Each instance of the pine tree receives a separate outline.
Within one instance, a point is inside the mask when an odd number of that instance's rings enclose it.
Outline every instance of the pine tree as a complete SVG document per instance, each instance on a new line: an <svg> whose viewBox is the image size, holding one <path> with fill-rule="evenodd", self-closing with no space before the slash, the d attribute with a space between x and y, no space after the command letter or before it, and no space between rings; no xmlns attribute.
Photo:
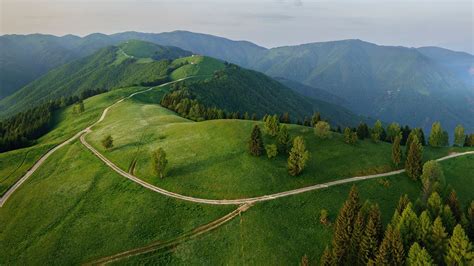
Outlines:
<svg viewBox="0 0 474 266"><path fill-rule="evenodd" d="M452 189L449 195L447 200L447 204L450 208L456 220L456 222L460 223L462 214L461 208L458 200L457 195L454 189Z"/></svg>
<svg viewBox="0 0 474 266"><path fill-rule="evenodd" d="M392 142L394 141L395 137L399 136L400 134L400 125L397 123L391 123L387 128L387 141Z"/></svg>
<svg viewBox="0 0 474 266"><path fill-rule="evenodd" d="M168 161L166 158L166 152L161 148L158 149L152 153L153 169L156 175L161 178L164 178L166 172L166 168Z"/></svg>
<svg viewBox="0 0 474 266"><path fill-rule="evenodd" d="M358 138L362 140L370 136L369 130L367 124L361 122L358 127L357 130L357 134Z"/></svg>
<svg viewBox="0 0 474 266"><path fill-rule="evenodd" d="M311 120L311 126L314 127L315 127L316 124L320 121L321 121L321 116L319 112L315 112L312 117Z"/></svg>
<svg viewBox="0 0 474 266"><path fill-rule="evenodd" d="M278 116L276 114L272 116L266 116L265 120L264 121L264 129L265 133L271 136L276 136L280 127Z"/></svg>
<svg viewBox="0 0 474 266"><path fill-rule="evenodd" d="M437 217L434 221L431 234L430 240L427 246L429 253L433 256L433 260L438 264L442 264L443 260L443 254L445 254L445 252L447 244L447 236L448 236L442 223L441 217Z"/></svg>
<svg viewBox="0 0 474 266"><path fill-rule="evenodd" d="M289 150L291 141L289 133L286 125L282 125L280 128L280 129L277 136L277 142L278 152L281 154L287 154Z"/></svg>
<svg viewBox="0 0 474 266"><path fill-rule="evenodd" d="M113 146L113 139L111 135L108 135L104 137L101 142L102 142L103 147L107 149L108 150L112 148Z"/></svg>
<svg viewBox="0 0 474 266"><path fill-rule="evenodd" d="M408 250L412 243L420 239L420 235L418 218L412 209L412 205L410 202L402 213L397 228L399 230L405 250Z"/></svg>
<svg viewBox="0 0 474 266"><path fill-rule="evenodd" d="M371 137L374 142L379 142L382 137L384 129L383 128L382 124L380 120L377 120L373 127Z"/></svg>
<svg viewBox="0 0 474 266"><path fill-rule="evenodd" d="M419 142L417 137L414 137L412 143L411 142L409 153L406 160L405 167L408 176L415 180L419 178L422 172L422 167L423 149L420 143Z"/></svg>
<svg viewBox="0 0 474 266"><path fill-rule="evenodd" d="M471 201L468 208L466 217L467 219L467 233L470 239L474 239L474 201Z"/></svg>
<svg viewBox="0 0 474 266"><path fill-rule="evenodd" d="M356 217L361 207L358 193L357 188L353 186L349 194L348 198L343 205L335 222L334 230L333 243L333 263L340 265L343 265L347 263L350 255L350 247L352 235L353 230Z"/></svg>
<svg viewBox="0 0 474 266"><path fill-rule="evenodd" d="M427 205L427 209L430 213L431 217L436 217L440 215L441 215L442 210L443 206L442 207L442 202L441 198L437 192L433 192L429 198L428 197Z"/></svg>
<svg viewBox="0 0 474 266"><path fill-rule="evenodd" d="M441 214L440 214L443 224L448 232L451 232L456 224L456 221L450 208L448 205L444 205L444 206L441 211Z"/></svg>
<svg viewBox="0 0 474 266"><path fill-rule="evenodd" d="M333 260L332 253L328 246L327 245L323 253L320 261L320 265L323 266L330 266L334 265Z"/></svg>
<svg viewBox="0 0 474 266"><path fill-rule="evenodd" d="M398 203L396 211L397 211L400 216L402 212L403 212L408 205L409 204L411 203L407 194L405 194L401 196Z"/></svg>
<svg viewBox="0 0 474 266"><path fill-rule="evenodd" d="M258 125L255 125L252 130L252 131L249 142L248 141L249 150L250 154L254 156L260 156L263 152L263 140L262 138L260 129Z"/></svg>
<svg viewBox="0 0 474 266"><path fill-rule="evenodd" d="M309 158L309 153L306 149L305 145L304 140L301 136L299 136L294 139L292 147L290 151L289 156L287 163L288 171L290 175L295 176L299 175L302 172L306 165L306 163Z"/></svg>
<svg viewBox="0 0 474 266"><path fill-rule="evenodd" d="M440 164L436 160L432 160L427 162L423 165L423 169L422 173L421 178L423 189L423 200L425 200L434 192L441 192L445 185L445 179L443 171Z"/></svg>
<svg viewBox="0 0 474 266"><path fill-rule="evenodd" d="M474 252L472 246L462 227L458 224L454 229L453 233L449 241L447 252L445 257L445 261L447 265L473 265L474 261Z"/></svg>
<svg viewBox="0 0 474 266"><path fill-rule="evenodd" d="M330 124L324 121L318 121L314 127L314 131L316 136L322 139L324 139L329 138L331 133L330 130Z"/></svg>
<svg viewBox="0 0 474 266"><path fill-rule="evenodd" d="M384 238L381 243L375 260L375 265L403 265L405 257L404 252L403 244L400 236L400 232L396 228L392 228L392 226L388 225Z"/></svg>
<svg viewBox="0 0 474 266"><path fill-rule="evenodd" d="M362 264L365 265L371 260L374 260L379 246L379 243L382 237L382 227L381 220L380 211L377 205L373 205L370 210L368 220L364 232L360 245L360 252L359 254Z"/></svg>
<svg viewBox="0 0 474 266"><path fill-rule="evenodd" d="M420 234L419 232L421 243L426 246L429 242L430 240L432 229L432 222L428 211L426 210L420 214L419 219L419 224Z"/></svg>
<svg viewBox="0 0 474 266"><path fill-rule="evenodd" d="M431 257L425 248L421 248L419 244L416 241L411 247L409 250L407 261L407 265L412 266L429 266L433 265L433 261Z"/></svg>
<svg viewBox="0 0 474 266"><path fill-rule="evenodd" d="M401 151L400 143L401 139L400 136L396 136L393 142L392 149L392 161L394 164L397 168L401 161L402 152Z"/></svg>
<svg viewBox="0 0 474 266"><path fill-rule="evenodd" d="M350 256L349 262L350 261L351 261L356 265L366 265L365 256L361 255L370 252L361 249L361 243L364 235L365 221L365 213L363 209L361 209L358 213L355 221L351 239Z"/></svg>
<svg viewBox="0 0 474 266"><path fill-rule="evenodd" d="M461 147L464 145L466 137L463 126L461 125L457 125L454 132L454 145Z"/></svg>
<svg viewBox="0 0 474 266"><path fill-rule="evenodd" d="M440 122L434 122L432 126L429 138L429 142L430 146L435 147L439 147L443 146L444 142L445 142L445 138L442 127Z"/></svg>

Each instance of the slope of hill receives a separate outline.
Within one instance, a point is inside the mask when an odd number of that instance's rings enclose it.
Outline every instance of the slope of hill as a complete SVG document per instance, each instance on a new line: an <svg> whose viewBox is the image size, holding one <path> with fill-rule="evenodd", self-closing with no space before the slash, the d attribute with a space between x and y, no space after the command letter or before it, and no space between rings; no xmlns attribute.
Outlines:
<svg viewBox="0 0 474 266"><path fill-rule="evenodd" d="M378 118L387 121L395 121L412 126L420 126L426 129L430 127L432 122L439 120L451 131L457 124L464 124L470 132L474 130L474 91L450 73L443 70L435 63L417 50L401 47L380 46L356 40L307 44L303 45L270 49L252 63L251 67L272 76L283 77L323 89L344 99L351 104L347 107L354 112Z"/></svg>
<svg viewBox="0 0 474 266"><path fill-rule="evenodd" d="M120 47L114 46L110 46L102 49L92 55L77 60L55 69L47 74L24 87L12 95L4 99L0 100L0 116L4 117L18 112L39 104L50 99L56 99L77 94L86 89L109 89L126 86L144 84L152 84L165 81L168 77L168 73L170 70L170 61L166 60L156 61L151 58L138 58L149 55L161 58L167 58L172 59L190 54L189 52L176 48L172 48L162 47L155 44L140 42L133 42L133 45L124 44ZM149 54L144 53L140 54L136 51L145 51L145 49L136 49L142 47L146 47ZM129 55L125 51L135 53L135 56Z"/></svg>

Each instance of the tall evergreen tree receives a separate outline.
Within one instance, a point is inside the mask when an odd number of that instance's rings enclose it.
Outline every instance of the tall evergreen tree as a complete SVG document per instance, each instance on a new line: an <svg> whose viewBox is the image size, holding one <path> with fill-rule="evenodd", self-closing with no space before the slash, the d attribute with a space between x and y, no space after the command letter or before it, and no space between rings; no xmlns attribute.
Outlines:
<svg viewBox="0 0 474 266"><path fill-rule="evenodd" d="M443 209L442 202L440 195L436 192L433 192L430 196L427 201L427 209L432 217L436 217L441 215L442 209Z"/></svg>
<svg viewBox="0 0 474 266"><path fill-rule="evenodd" d="M164 178L166 172L166 168L168 161L166 158L166 152L161 148L155 150L152 154L153 170L158 177L163 178Z"/></svg>
<svg viewBox="0 0 474 266"><path fill-rule="evenodd" d="M401 161L402 152L401 151L400 143L401 139L400 136L396 136L393 142L392 147L392 161L394 164L397 168Z"/></svg>
<svg viewBox="0 0 474 266"><path fill-rule="evenodd" d="M369 129L366 123L361 122L358 126L357 131L357 135L360 140L362 140L369 137L370 133L369 134Z"/></svg>
<svg viewBox="0 0 474 266"><path fill-rule="evenodd" d="M320 265L323 266L330 266L334 265L332 253L328 246L327 245L323 253L320 261Z"/></svg>
<svg viewBox="0 0 474 266"><path fill-rule="evenodd" d="M291 142L291 141L287 126L286 125L282 125L277 135L277 142L278 152L281 154L287 154L289 150Z"/></svg>
<svg viewBox="0 0 474 266"><path fill-rule="evenodd" d="M459 223L461 222L462 212L457 196L457 195L454 189L452 189L447 199L447 204L450 208L455 218L457 223Z"/></svg>
<svg viewBox="0 0 474 266"><path fill-rule="evenodd" d="M314 132L317 137L323 139L329 138L331 133L330 130L330 124L324 121L318 121L314 127Z"/></svg>
<svg viewBox="0 0 474 266"><path fill-rule="evenodd" d="M334 228L333 245L333 263L340 265L346 265L350 256L350 247L351 241L354 225L356 218L361 206L357 189L354 185L349 194L348 198L343 205L336 220Z"/></svg>
<svg viewBox="0 0 474 266"><path fill-rule="evenodd" d="M406 145L408 138L408 137L411 132L412 131L408 125L405 125L405 127L402 127L401 132L401 134L402 132L401 137L402 135L400 144L402 145Z"/></svg>
<svg viewBox="0 0 474 266"><path fill-rule="evenodd" d="M306 165L306 163L309 158L309 153L306 149L303 137L299 136L293 140L293 144L289 154L289 157L287 163L289 175L296 176L298 175L302 172Z"/></svg>
<svg viewBox="0 0 474 266"><path fill-rule="evenodd" d="M319 112L315 112L312 117L311 120L311 126L314 127L315 127L316 124L320 121L321 121L321 116Z"/></svg>
<svg viewBox="0 0 474 266"><path fill-rule="evenodd" d="M466 137L463 126L461 125L457 125L454 132L454 145L461 147L464 145Z"/></svg>
<svg viewBox="0 0 474 266"><path fill-rule="evenodd" d="M381 244L380 245L378 252L376 256L375 265L403 265L405 257L405 255L402 241L400 236L400 232L396 228L392 228L389 224L388 226Z"/></svg>
<svg viewBox="0 0 474 266"><path fill-rule="evenodd" d="M430 146L435 147L439 147L443 146L444 142L445 142L444 138L445 138L442 127L440 122L434 122L432 126L429 138L429 142Z"/></svg>
<svg viewBox="0 0 474 266"><path fill-rule="evenodd" d="M413 179L418 179L420 176L422 172L422 167L423 149L420 143L419 142L417 137L414 137L412 143L410 144L410 148L409 153L406 160L405 166L406 172L407 170L407 175Z"/></svg>
<svg viewBox="0 0 474 266"><path fill-rule="evenodd" d="M377 252L382 236L382 227L381 220L380 211L377 205L373 205L370 210L368 219L360 245L360 251L359 255L361 258L363 263L361 264L365 265L371 260L375 260L375 256Z"/></svg>
<svg viewBox="0 0 474 266"><path fill-rule="evenodd" d="M451 232L456 224L456 221L450 208L448 205L444 205L441 211L441 214L440 214L443 224L448 232Z"/></svg>
<svg viewBox="0 0 474 266"><path fill-rule="evenodd" d="M402 213L405 209L411 202L407 194L405 194L401 196L398 203L396 211L401 215Z"/></svg>
<svg viewBox="0 0 474 266"><path fill-rule="evenodd" d="M420 232L418 218L416 214L412 208L411 202L405 209L402 213L397 228L400 232L405 250L408 250L413 242L420 240Z"/></svg>
<svg viewBox="0 0 474 266"><path fill-rule="evenodd" d="M249 150L250 154L254 156L258 156L262 155L264 149L263 142L260 129L258 125L254 125L254 126L251 133L250 139L248 143Z"/></svg>
<svg viewBox="0 0 474 266"><path fill-rule="evenodd" d="M429 243L431 235L432 229L432 222L428 211L426 210L420 214L419 219L419 226L420 234L419 232L421 243L426 246Z"/></svg>
<svg viewBox="0 0 474 266"><path fill-rule="evenodd" d="M443 263L443 256L445 252L447 245L447 238L448 236L442 223L441 217L437 217L434 221L431 234L430 240L427 246L429 252L433 257L434 261L439 265Z"/></svg>
<svg viewBox="0 0 474 266"><path fill-rule="evenodd" d="M380 120L377 120L374 125L374 126L372 130L371 137L374 142L379 142L383 135L383 131L384 131L382 124Z"/></svg>
<svg viewBox="0 0 474 266"><path fill-rule="evenodd" d="M425 163L423 167L421 178L423 189L423 200L425 200L434 192L441 192L445 185L445 179L443 171L440 164L436 160L432 160Z"/></svg>
<svg viewBox="0 0 474 266"><path fill-rule="evenodd" d="M364 254L369 253L369 251L363 250L361 249L361 245L364 234L366 216L365 212L363 208L361 208L358 213L355 221L351 239L350 253L350 257L349 261L352 261L354 265L366 265L366 261L365 256L361 255Z"/></svg>
<svg viewBox="0 0 474 266"><path fill-rule="evenodd" d="M454 229L453 233L449 241L447 252L445 257L445 261L447 265L473 265L474 261L474 252L472 247L472 243L469 240L462 227L458 224Z"/></svg>
<svg viewBox="0 0 474 266"><path fill-rule="evenodd" d="M407 260L407 265L412 266L429 266L433 265L433 261L430 255L425 248L420 247L420 245L416 242L410 247Z"/></svg>
<svg viewBox="0 0 474 266"><path fill-rule="evenodd" d="M392 142L394 141L395 137L399 136L400 134L400 126L399 124L394 122L395 123L391 123L387 128L387 141Z"/></svg>

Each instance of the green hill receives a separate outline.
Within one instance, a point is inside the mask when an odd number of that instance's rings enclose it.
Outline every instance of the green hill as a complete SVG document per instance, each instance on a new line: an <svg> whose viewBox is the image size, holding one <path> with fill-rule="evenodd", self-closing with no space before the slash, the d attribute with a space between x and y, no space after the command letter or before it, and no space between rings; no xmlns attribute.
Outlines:
<svg viewBox="0 0 474 266"><path fill-rule="evenodd" d="M171 62L168 60L157 61L151 58L138 57L149 55L156 57L173 59L191 54L178 48L172 48L162 47L154 44L142 42L133 42L131 43L122 45L123 48L115 46L111 46L102 49L92 55L75 61L55 69L21 89L14 94L0 101L0 117L5 117L16 113L49 100L78 94L87 89L104 89L108 90L119 87L143 84L153 84L162 82L167 80ZM137 51L141 51L140 47L146 47L148 50L139 55ZM126 54L123 49L128 52L132 52L136 57Z"/></svg>
<svg viewBox="0 0 474 266"><path fill-rule="evenodd" d="M474 99L474 93L471 88L449 71L446 71L431 59L418 50L403 47L381 46L357 40L348 40L344 41L325 42L275 48L266 51L247 66L271 76L283 77L292 80L298 81L313 87L320 88L345 100L349 103L346 107L356 113L378 118L387 121L395 121L412 126L421 126L428 131L434 121L439 121L451 132L457 124L464 124L468 131L474 131L474 111L472 103ZM307 96L312 96L311 92L307 92Z"/></svg>
<svg viewBox="0 0 474 266"><path fill-rule="evenodd" d="M352 176L392 170L390 144L363 140L354 145L343 143L341 134L333 134L332 138L324 140L316 138L311 128L290 125L290 135L302 135L312 156L302 176L290 177L286 172L286 158L282 154L273 159L249 156L246 145L252 126L259 121L231 120L218 120L195 122L183 118L153 102L170 90L169 86L141 94L115 105L85 139L123 170L132 173L146 181L175 192L208 198L233 198L272 193ZM82 264L100 258L154 243L177 239L185 233L219 218L234 210L237 206L215 206L191 203L166 197L144 188L113 172L79 142L75 141L59 150L18 190L0 210L0 247L0 264ZM193 239L184 239L169 248L128 258L116 263L144 264L297 264L306 253L312 262L316 262L332 235L332 227L320 225L319 216L321 209L328 210L332 223L352 184L347 184L255 204L248 210L227 223ZM57 114L57 126L40 140L41 145L57 143L97 120L103 109L121 98L144 88L134 87L114 90L84 100L85 112L78 116L68 107ZM357 182L362 201L367 199L381 207L384 223L390 219L399 197L407 192L413 201L420 193L420 183L402 175ZM458 191L460 201L464 207L471 197L473 156L447 160L442 163L447 182ZM151 172L150 153L159 147L166 149L169 169L167 177L159 179ZM425 160L439 157L465 148L425 148ZM36 146L22 150L1 154L2 161L17 161L21 153L33 152ZM114 137L114 147L106 152L99 142L107 133ZM275 140L266 135L264 139L266 145ZM25 163L32 163L27 157ZM7 170L2 167L0 173Z"/></svg>

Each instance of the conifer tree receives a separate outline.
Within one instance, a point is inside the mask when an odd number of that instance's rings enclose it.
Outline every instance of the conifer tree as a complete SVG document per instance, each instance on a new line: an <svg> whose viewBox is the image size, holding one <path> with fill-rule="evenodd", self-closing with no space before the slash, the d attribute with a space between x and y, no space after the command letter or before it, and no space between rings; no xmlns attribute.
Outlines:
<svg viewBox="0 0 474 266"><path fill-rule="evenodd" d="M361 207L358 193L357 188L353 185L349 194L348 198L343 205L335 222L334 230L333 243L333 263L340 265L345 265L348 261L350 254L350 247L354 224L357 215Z"/></svg>
<svg viewBox="0 0 474 266"><path fill-rule="evenodd" d="M468 208L466 217L467 219L467 233L470 239L474 239L474 201L471 201Z"/></svg>
<svg viewBox="0 0 474 266"><path fill-rule="evenodd" d="M405 257L404 252L403 244L400 236L400 232L396 228L392 228L389 224L385 233L384 238L381 243L375 260L375 265L403 265Z"/></svg>
<svg viewBox="0 0 474 266"><path fill-rule="evenodd" d="M400 214L403 212L408 205L409 204L411 203L407 194L405 194L401 196L398 203L396 211Z"/></svg>
<svg viewBox="0 0 474 266"><path fill-rule="evenodd" d="M320 265L323 266L330 266L334 265L333 260L332 253L328 246L327 245L323 253L320 261Z"/></svg>
<svg viewBox="0 0 474 266"><path fill-rule="evenodd" d="M104 137L101 142L102 142L103 147L107 149L108 150L112 148L113 146L113 139L111 135L108 135Z"/></svg>
<svg viewBox="0 0 474 266"><path fill-rule="evenodd" d="M276 157L278 154L277 146L274 144L267 144L269 145L265 145L265 149L267 154L267 157L270 159Z"/></svg>
<svg viewBox="0 0 474 266"><path fill-rule="evenodd" d="M456 224L456 221L450 208L448 205L444 205L444 206L441 211L441 214L440 214L443 224L448 232L451 232Z"/></svg>
<svg viewBox="0 0 474 266"><path fill-rule="evenodd" d="M302 172L306 165L306 163L309 158L309 153L306 149L305 145L304 140L300 135L293 140L293 144L289 154L289 157L287 163L288 171L290 175L295 176L299 175Z"/></svg>
<svg viewBox="0 0 474 266"><path fill-rule="evenodd" d="M286 112L282 114L280 118L280 122L283 123L290 123L290 119L289 114L290 113Z"/></svg>
<svg viewBox="0 0 474 266"><path fill-rule="evenodd" d="M405 250L408 250L412 243L419 240L420 238L419 224L417 215L413 212L412 205L410 202L402 213L397 228L399 230Z"/></svg>
<svg viewBox="0 0 474 266"><path fill-rule="evenodd" d="M432 126L429 138L429 142L430 146L435 147L440 147L444 145L445 139L444 133L440 122L436 122L432 124Z"/></svg>
<svg viewBox="0 0 474 266"><path fill-rule="evenodd" d="M423 189L423 200L425 200L434 192L441 192L445 185L445 179L443 171L440 164L436 160L432 160L425 163L423 167L421 178Z"/></svg>
<svg viewBox="0 0 474 266"><path fill-rule="evenodd" d="M443 260L443 254L445 254L445 252L447 245L447 238L448 236L442 223L441 217L437 217L434 221L431 234L430 240L427 246L429 253L433 256L433 260L438 264L442 264Z"/></svg>
<svg viewBox="0 0 474 266"><path fill-rule="evenodd" d="M397 168L401 161L402 152L401 151L400 143L401 139L400 136L396 136L393 142L392 147L392 161L394 164Z"/></svg>
<svg viewBox="0 0 474 266"><path fill-rule="evenodd" d="M380 120L377 120L374 125L371 136L372 140L377 143L378 142L379 142L382 137L384 129L383 128L382 124Z"/></svg>
<svg viewBox="0 0 474 266"><path fill-rule="evenodd" d="M472 247L472 243L469 240L462 227L458 224L454 229L453 233L449 241L447 252L445 257L445 261L447 265L473 265L474 261L474 252Z"/></svg>
<svg viewBox="0 0 474 266"><path fill-rule="evenodd" d="M399 124L394 122L395 123L391 123L387 128L387 141L392 142L394 141L395 137L399 136L400 134L400 126Z"/></svg>
<svg viewBox="0 0 474 266"><path fill-rule="evenodd" d="M324 121L318 121L314 127L314 131L316 136L322 139L324 139L329 138L331 133L330 130L330 124Z"/></svg>
<svg viewBox="0 0 474 266"><path fill-rule="evenodd" d="M452 189L447 199L447 204L450 208L455 218L457 223L459 223L461 222L462 212L457 196L457 195L454 189Z"/></svg>
<svg viewBox="0 0 474 266"><path fill-rule="evenodd" d="M161 178L164 178L166 172L166 168L168 161L166 158L166 152L161 148L159 148L152 153L153 169L156 175Z"/></svg>
<svg viewBox="0 0 474 266"><path fill-rule="evenodd" d="M425 248L420 247L420 246L416 241L411 247L409 250L407 261L407 265L414 266L429 266L433 265L433 261L430 255Z"/></svg>
<svg viewBox="0 0 474 266"><path fill-rule="evenodd" d="M431 235L432 229L432 222L428 211L426 210L420 214L419 219L419 224L420 234L419 232L421 243L426 246L429 243Z"/></svg>
<svg viewBox="0 0 474 266"><path fill-rule="evenodd" d="M361 122L358 127L357 130L357 134L358 138L362 140L369 137L370 133L369 134L369 129L367 125L367 124Z"/></svg>
<svg viewBox="0 0 474 266"><path fill-rule="evenodd" d="M312 117L311 120L311 126L314 127L315 127L316 124L320 121L321 121L321 116L319 112L315 112Z"/></svg>
<svg viewBox="0 0 474 266"><path fill-rule="evenodd" d="M414 137L412 142L410 145L409 153L408 153L405 165L405 168L408 176L415 180L419 178L422 172L422 167L423 149L420 143L419 142L417 137Z"/></svg>
<svg viewBox="0 0 474 266"><path fill-rule="evenodd" d="M352 261L356 265L365 265L366 263L365 256L361 255L370 252L361 249L361 243L364 235L365 223L365 213L363 209L360 209L355 220L351 240L350 258L349 261Z"/></svg>
<svg viewBox="0 0 474 266"><path fill-rule="evenodd" d="M290 136L286 125L282 125L277 135L277 142L278 152L282 154L287 154L289 150L291 142Z"/></svg>
<svg viewBox="0 0 474 266"><path fill-rule="evenodd" d="M260 156L263 152L263 140L262 138L260 129L258 125L254 125L248 144L250 154L254 156Z"/></svg>
<svg viewBox="0 0 474 266"><path fill-rule="evenodd" d="M466 137L463 126L461 125L457 125L454 132L454 145L461 147L464 145Z"/></svg>
<svg viewBox="0 0 474 266"><path fill-rule="evenodd" d="M371 260L374 260L379 246L379 243L382 237L382 226L381 222L380 211L377 205L373 205L370 210L368 220L364 232L360 245L360 252L359 254L362 264L365 265Z"/></svg>
<svg viewBox="0 0 474 266"><path fill-rule="evenodd" d="M442 207L443 209L441 198L437 192L433 192L429 198L428 197L427 205L427 209L430 213L431 217L436 217L441 215Z"/></svg>

